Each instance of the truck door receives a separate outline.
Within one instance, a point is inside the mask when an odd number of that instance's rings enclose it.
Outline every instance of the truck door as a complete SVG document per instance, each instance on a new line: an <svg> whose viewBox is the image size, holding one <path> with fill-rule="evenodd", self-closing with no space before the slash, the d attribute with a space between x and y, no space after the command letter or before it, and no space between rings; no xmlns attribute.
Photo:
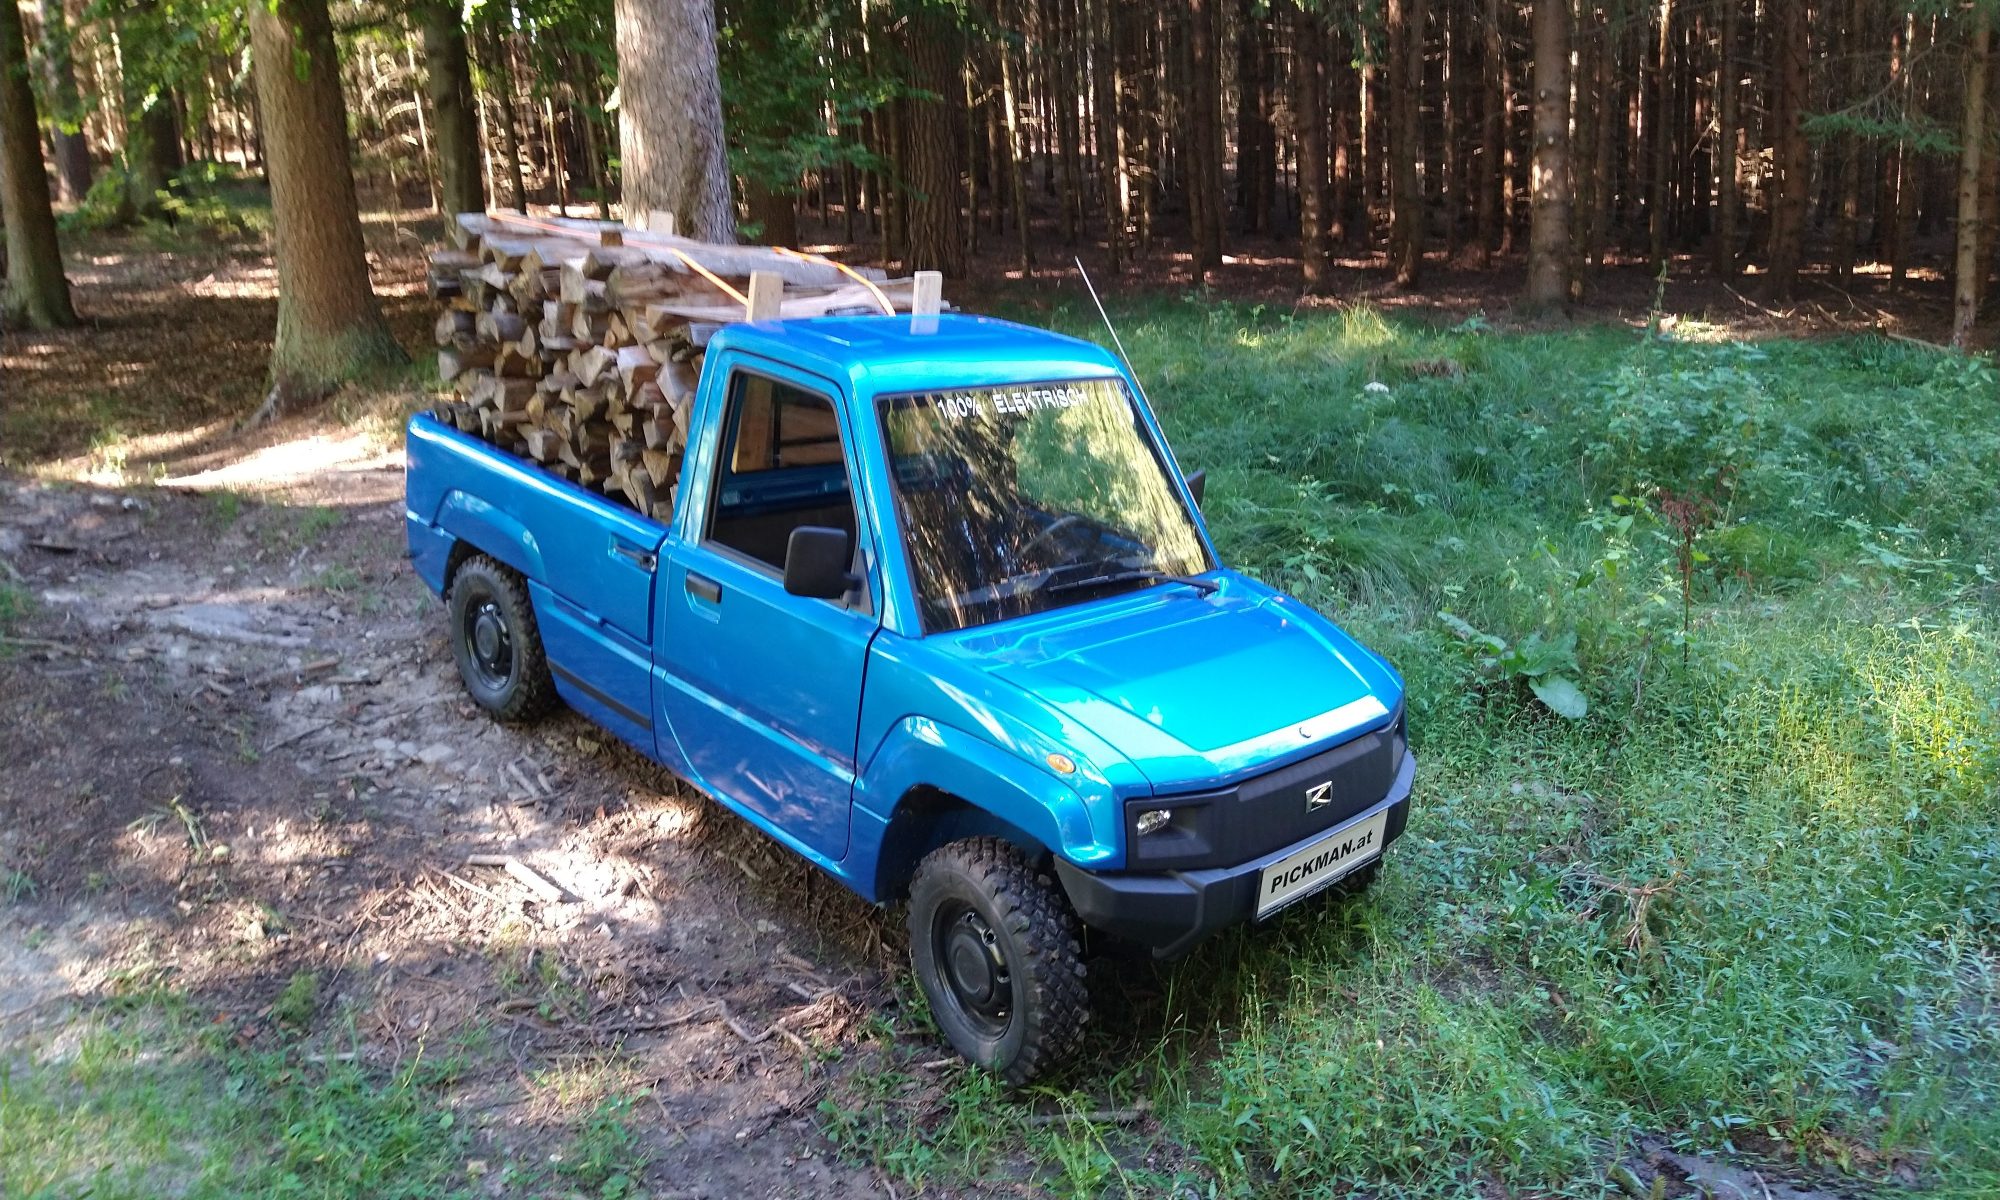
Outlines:
<svg viewBox="0 0 2000 1200"><path fill-rule="evenodd" d="M682 757L698 784L831 862L846 854L864 663L879 621L871 588L865 583L837 602L788 595L781 579L790 532L806 524L848 530L857 567L871 557L861 549L872 543L852 493L851 437L831 386L811 375L732 355L712 368L726 371L721 420L702 434L662 569L657 654L660 704Z"/></svg>

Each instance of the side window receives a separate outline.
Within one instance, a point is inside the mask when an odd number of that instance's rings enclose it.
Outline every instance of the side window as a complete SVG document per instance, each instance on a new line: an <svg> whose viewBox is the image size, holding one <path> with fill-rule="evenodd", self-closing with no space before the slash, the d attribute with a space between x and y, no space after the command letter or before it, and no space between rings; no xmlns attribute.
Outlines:
<svg viewBox="0 0 2000 1200"><path fill-rule="evenodd" d="M738 371L732 378L705 541L733 550L781 572L791 532L801 526L823 526L845 530L852 545L856 524L837 417L832 402L823 395L746 371Z"/></svg>

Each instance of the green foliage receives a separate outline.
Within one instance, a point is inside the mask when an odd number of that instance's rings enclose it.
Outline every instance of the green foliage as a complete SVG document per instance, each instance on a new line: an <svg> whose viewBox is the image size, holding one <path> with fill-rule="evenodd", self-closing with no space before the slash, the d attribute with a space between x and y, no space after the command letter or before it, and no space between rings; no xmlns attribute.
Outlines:
<svg viewBox="0 0 2000 1200"><path fill-rule="evenodd" d="M1608 328L1525 336L1393 322L1361 309L1304 318L1205 299L1121 313L1120 327L1184 465L1210 471L1204 517L1225 558L1311 601L1392 661L1406 676L1419 784L1410 826L1370 893L1219 938L1139 992L1165 994L1099 1031L1100 1058L1058 1102L1089 1111L1150 1098L1164 1143L1186 1146L1223 1195L1604 1195L1608 1166L1649 1136L1694 1153L1760 1154L1857 1174L1857 1191L1887 1191L1900 1164L1941 1194L1980 1195L2000 1187L2000 1015L1988 1001L2000 948L2000 562L2000 396L1991 365L1878 338L1748 345L1650 340ZM1043 1140L1088 1158L1102 1133L1025 1123L1050 1097L981 1097L978 1122L936 1115L912 1132L892 1073L881 1103L835 1114L835 1128L857 1153L896 1155L924 1175L976 1174L1012 1160L1063 1161ZM1529 682L1563 678L1589 696L1588 720L1548 720ZM1693 495L1716 502L1686 541L1668 507ZM1057 311L1057 327L1095 337L1094 312Z"/></svg>
<svg viewBox="0 0 2000 1200"><path fill-rule="evenodd" d="M202 1200L252 1196L402 1200L470 1194L461 1186L465 1140L450 1112L439 1108L440 1089L452 1078L454 1066L417 1057L391 1075L329 1055L322 1063L296 1049L244 1050L235 1045L226 1026L217 1026L169 993L142 990L107 1010L81 1018L51 1047L18 1046L24 1055L0 1065L0 1195L30 1197L85 1195L117 1200L173 1195Z"/></svg>
<svg viewBox="0 0 2000 1200"><path fill-rule="evenodd" d="M272 1006L272 1018L280 1024L295 1030L304 1030L310 1026L319 1006L319 981L315 972L301 971L294 974Z"/></svg>
<svg viewBox="0 0 2000 1200"><path fill-rule="evenodd" d="M5 634L32 612L35 605L34 596L27 588L15 583L0 581L0 635Z"/></svg>
<svg viewBox="0 0 2000 1200"><path fill-rule="evenodd" d="M639 1137L632 1127L634 1101L648 1095L642 1092L636 1097L615 1096L604 1099L589 1116L556 1165L556 1173L601 1200L628 1200L643 1195L637 1177L645 1168Z"/></svg>
<svg viewBox="0 0 2000 1200"><path fill-rule="evenodd" d="M1551 637L1535 630L1515 644L1480 631L1450 612L1439 612L1438 617L1471 654L1483 679L1524 682L1547 708L1561 717L1577 721L1587 715L1589 703L1573 677L1577 672L1576 634L1572 629Z"/></svg>
<svg viewBox="0 0 2000 1200"><path fill-rule="evenodd" d="M718 10L718 56L732 169L780 195L794 195L803 172L848 164L867 169L883 165L859 141L862 117L903 91L894 76L868 72L858 56L829 56L827 46L854 28L859 15L839 5L805 6L774 0L724 0ZM829 104L833 114L831 132L825 114Z"/></svg>

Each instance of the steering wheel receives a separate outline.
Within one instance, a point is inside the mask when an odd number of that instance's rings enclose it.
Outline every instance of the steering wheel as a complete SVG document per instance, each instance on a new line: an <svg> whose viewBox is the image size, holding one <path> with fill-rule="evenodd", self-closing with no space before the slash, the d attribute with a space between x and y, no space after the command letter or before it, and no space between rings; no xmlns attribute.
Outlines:
<svg viewBox="0 0 2000 1200"><path fill-rule="evenodd" d="M1076 526L1088 524L1087 519L1080 514L1068 513L1057 518L1032 538L1022 548L1019 557L1024 560L1033 560L1041 549L1061 532Z"/></svg>

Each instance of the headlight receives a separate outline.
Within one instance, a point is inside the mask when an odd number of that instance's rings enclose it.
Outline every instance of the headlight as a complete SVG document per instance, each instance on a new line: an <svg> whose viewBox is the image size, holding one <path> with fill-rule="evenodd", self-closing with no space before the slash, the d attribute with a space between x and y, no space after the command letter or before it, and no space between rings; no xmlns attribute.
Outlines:
<svg viewBox="0 0 2000 1200"><path fill-rule="evenodd" d="M1142 837L1155 833L1171 824L1174 811L1168 807L1144 811L1136 818L1135 827L1137 834Z"/></svg>

